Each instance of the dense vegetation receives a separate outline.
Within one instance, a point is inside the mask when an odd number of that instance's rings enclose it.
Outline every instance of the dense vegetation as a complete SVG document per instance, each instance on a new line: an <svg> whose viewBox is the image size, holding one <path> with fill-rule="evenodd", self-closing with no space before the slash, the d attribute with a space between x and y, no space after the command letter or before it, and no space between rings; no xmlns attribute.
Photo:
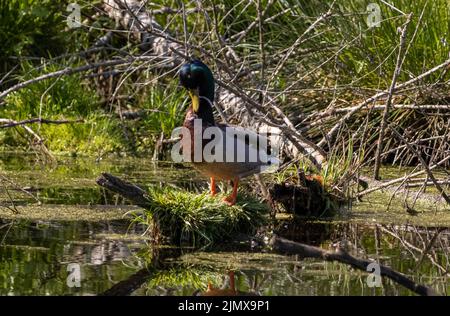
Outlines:
<svg viewBox="0 0 450 316"><path fill-rule="evenodd" d="M351 105L381 89L388 88L394 71L398 45L398 30L405 22L405 16L380 2L382 20L379 27L367 27L366 1L340 1L334 4L330 2L289 0L285 1L261 1L261 8L267 21L263 25L263 51L261 51L258 27L249 28L258 16L257 2L237 1L208 1L203 4L204 12L186 14L190 43L201 47L215 54L217 49L216 31L231 44L246 66L255 69L256 76L251 80L241 80L246 88L264 87L268 93L276 97L289 116L313 138L321 137L321 126L310 127L303 121L314 111L324 109L331 103ZM168 136L172 128L181 122L184 95L178 90L176 80L171 76L160 79L158 74L148 72L145 66L136 69L119 71L112 77L87 76L83 73L36 83L8 96L1 106L1 117L18 121L39 116L49 119L84 119L86 123L67 126L40 126L40 132L50 150L102 154L110 152L139 152L152 151L152 147L161 132ZM81 3L83 27L70 29L66 23L66 1L3 0L0 4L0 36L2 44L0 54L1 90L16 83L69 66L73 67L98 60L107 59L117 55L113 49L85 55L79 53L90 48L115 24L103 13L101 1ZM448 58L449 4L446 0L422 1L396 1L396 7L403 12L413 14L408 29L407 51L398 81L403 82L424 72ZM423 89L398 95L397 104L444 104L448 102L447 71L436 73L419 82ZM391 119L412 130L412 137L430 137L441 135L446 126L447 116L428 116L420 111L395 110L390 113ZM176 38L183 38L183 14L156 14L156 18L162 26L167 25ZM1 130L2 146L27 146L27 141L19 130ZM370 151L381 116L379 111L369 116L366 151ZM140 121L130 123L117 117L118 110L147 110ZM139 53L137 45L128 43L125 36L118 32L113 37L114 46L132 53ZM162 7L179 8L177 1L154 1L147 6L156 10ZM307 36L302 36L316 19L330 10L330 15ZM293 47L293 53L278 70L280 56ZM362 124L366 116L354 119L350 127ZM195 8L195 3L186 3L186 10ZM393 148L395 141L388 141L385 146ZM262 70L260 61L262 53L265 62Z"/></svg>
<svg viewBox="0 0 450 316"><path fill-rule="evenodd" d="M0 97L0 117L3 125L0 129L0 145L6 149L31 148L39 152L102 156L110 154L151 156L164 159L165 140L169 139L173 129L181 124L187 104L187 96L179 86L175 66L168 60L186 54L202 58L214 71L216 78L233 89L243 101L248 98L262 109L278 115L274 103L285 114L293 128L323 151L328 164L321 173L327 181L341 188L353 178L356 170L370 171L377 161L412 166L427 164L431 166L442 160L441 166L448 166L449 94L449 54L450 4L445 0L396 1L395 6L376 1L371 5L366 1L213 1L180 3L176 1L155 1L130 9L137 1L128 1L129 7L114 8L114 1L81 2L81 27L72 28L67 25L67 1L12 0L0 2L0 38L3 42L0 55L0 90L4 91L21 83L50 74L50 78L25 85ZM132 14L148 14L159 24L156 30L137 26L125 18L127 10L134 10ZM156 51L155 37L182 48L184 52ZM233 123L242 124L240 117L220 101L218 106L224 108ZM311 166L302 160L298 167L306 170ZM27 120L40 120L43 124L22 123ZM59 125L41 120L64 121ZM71 73L54 74L69 68ZM380 12L370 11L375 3ZM155 36L146 43L146 35Z"/></svg>

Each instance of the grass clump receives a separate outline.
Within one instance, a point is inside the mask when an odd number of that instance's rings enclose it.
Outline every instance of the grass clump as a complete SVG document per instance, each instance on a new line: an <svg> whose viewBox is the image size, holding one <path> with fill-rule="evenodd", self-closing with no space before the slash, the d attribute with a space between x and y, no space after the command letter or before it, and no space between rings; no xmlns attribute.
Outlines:
<svg viewBox="0 0 450 316"><path fill-rule="evenodd" d="M167 149L171 147L162 144L156 145L162 134L165 139L171 138L172 131L183 124L186 108L186 102L187 100L185 91L179 87L177 80L173 80L168 83L160 83L160 85L152 85L145 89L140 96L136 97L136 103L127 105L132 109L141 111L145 113L138 121L132 121L126 126L135 137L136 143L136 152L143 153L153 152L156 146L163 146L161 152L167 154ZM157 157L162 160L170 158L167 156Z"/></svg>
<svg viewBox="0 0 450 316"><path fill-rule="evenodd" d="M188 242L196 247L205 246L229 240L239 234L252 234L267 221L265 216L268 212L266 205L248 196L242 196L236 205L230 207L221 201L221 197L211 197L208 193L198 194L167 187L161 188L151 187L148 192L148 206L143 215L136 215L135 221L151 226L155 223L153 219L157 219L162 236L170 238L173 243L181 243Z"/></svg>

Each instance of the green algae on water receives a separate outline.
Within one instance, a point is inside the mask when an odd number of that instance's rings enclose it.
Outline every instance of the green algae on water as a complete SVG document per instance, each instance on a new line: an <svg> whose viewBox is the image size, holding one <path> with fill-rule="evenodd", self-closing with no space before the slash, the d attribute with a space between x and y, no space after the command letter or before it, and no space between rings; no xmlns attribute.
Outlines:
<svg viewBox="0 0 450 316"><path fill-rule="evenodd" d="M354 203L344 218L354 222L388 224L410 224L428 227L450 227L450 210L448 205L444 202L435 201L430 198L429 200L421 199L417 201L413 206L411 197L406 200L403 195L393 197L389 206L388 203L391 197L392 193L388 192L376 191L362 198L362 201ZM411 215L407 210L407 205L415 211L415 215Z"/></svg>
<svg viewBox="0 0 450 316"><path fill-rule="evenodd" d="M127 212L132 211L137 211L138 207L126 206L94 206L72 205L30 205L26 206L16 206L18 213L14 213L9 209L5 207L0 207L0 218L7 219L22 219L35 220L58 221L91 221L95 222L100 221L105 221L125 218Z"/></svg>

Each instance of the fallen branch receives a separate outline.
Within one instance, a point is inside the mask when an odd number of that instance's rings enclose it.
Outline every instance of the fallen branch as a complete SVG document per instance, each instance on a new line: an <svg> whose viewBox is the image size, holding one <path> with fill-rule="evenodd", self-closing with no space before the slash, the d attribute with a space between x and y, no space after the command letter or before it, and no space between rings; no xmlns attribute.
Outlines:
<svg viewBox="0 0 450 316"><path fill-rule="evenodd" d="M182 12L182 10L178 9L174 9L170 7L163 7L159 9L151 9L151 13L154 14L162 15L171 14L181 14ZM206 12L211 11L212 11L212 8L190 8L185 10L185 14L191 14L198 13L206 11Z"/></svg>
<svg viewBox="0 0 450 316"><path fill-rule="evenodd" d="M302 258L310 258L321 259L327 261L335 261L349 265L356 269L367 271L367 266L374 261L356 258L341 249L337 249L336 251L327 251L320 248L288 240L280 237L275 236L270 240L270 245L274 252L291 255L298 255ZM433 296L437 294L429 287L415 283L415 282L404 275L390 268L380 264L380 274L418 294L424 296Z"/></svg>
<svg viewBox="0 0 450 316"><path fill-rule="evenodd" d="M426 105L410 104L394 104L390 106L394 109L420 110L422 111L437 110L450 110L450 104L440 105L424 104ZM354 107L338 108L334 109L323 114L320 118L331 115L339 113L345 113L353 111L357 106L352 106ZM368 106L363 110L372 111L380 111L385 109L386 104L378 104L376 105Z"/></svg>
<svg viewBox="0 0 450 316"><path fill-rule="evenodd" d="M305 132L314 127L318 127L322 126L329 120L335 119L335 116L348 113L358 109L358 106L350 106L352 107L334 108L328 108L322 112L310 114L308 118L304 120L311 122L303 126L298 131ZM422 105L416 104L391 104L391 109L400 110L412 110L422 112L427 112L426 115L431 116L450 116L450 104L439 104L435 105L431 104L426 104ZM386 104L376 104L374 105L368 105L362 108L359 108L359 112L363 112L384 111L386 107ZM380 156L383 156L387 153L383 152Z"/></svg>
<svg viewBox="0 0 450 316"><path fill-rule="evenodd" d="M76 67L67 67L63 69L45 74L19 83L1 92L0 93L0 101L4 98L11 93L19 90L35 83L46 80L67 75L71 75L88 71L104 67L123 65L129 65L135 62L140 61L150 61L169 62L171 58L166 58L158 56L150 55L146 55L144 56L129 56L126 58L110 60L105 61L96 63L88 64L82 66Z"/></svg>
<svg viewBox="0 0 450 316"><path fill-rule="evenodd" d="M146 196L148 193L136 185L132 184L110 174L106 173L102 173L100 177L96 181L97 184L101 186L126 198L138 206L145 208L147 208L149 204L149 201Z"/></svg>
<svg viewBox="0 0 450 316"><path fill-rule="evenodd" d="M41 81L61 76L74 74L97 68L104 66L110 66L124 64L131 62L127 60L111 60L107 61L93 64L84 65L79 67L68 67L61 70L42 75L28 80L17 84L5 90L0 93L0 100L4 98L9 94L15 91L17 91L25 87L38 82Z"/></svg>
<svg viewBox="0 0 450 316"><path fill-rule="evenodd" d="M419 182L412 182L414 183L408 182L406 184L406 188L420 187L425 186L434 186L435 184L433 181L430 181L424 182L424 180L419 180L421 181ZM436 183L440 184L441 185L450 185L450 180L436 180ZM412 181L416 181L416 180L409 180Z"/></svg>
<svg viewBox="0 0 450 316"><path fill-rule="evenodd" d="M43 146L43 139L32 129L29 126L23 125L23 127L27 133L31 135L37 142L38 144L42 144ZM21 125L16 122L16 121L8 119L1 119L3 120L7 120L9 124Z"/></svg>
<svg viewBox="0 0 450 316"><path fill-rule="evenodd" d="M0 118L0 123L5 123L2 125L0 125L0 128L7 128L29 124L35 123L44 124L57 124L55 125L64 124L80 123L85 121L83 119L71 120L52 120L40 118L36 118L20 121L16 121L9 119Z"/></svg>

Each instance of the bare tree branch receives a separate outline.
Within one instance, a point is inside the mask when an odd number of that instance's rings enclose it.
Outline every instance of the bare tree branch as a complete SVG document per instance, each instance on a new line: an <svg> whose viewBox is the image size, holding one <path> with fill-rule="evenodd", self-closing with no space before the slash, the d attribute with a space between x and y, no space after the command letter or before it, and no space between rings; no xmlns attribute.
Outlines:
<svg viewBox="0 0 450 316"><path fill-rule="evenodd" d="M317 144L320 146L324 146L328 140L328 142L333 142L342 125L346 123L354 114L371 103L385 97L389 94L389 90L385 90L380 92L365 100L360 103L356 106L336 123L327 133L325 137ZM432 68L418 76L396 86L395 89L396 90L402 89L420 81L430 75L449 66L450 64L450 58L444 62Z"/></svg>
<svg viewBox="0 0 450 316"><path fill-rule="evenodd" d="M382 118L375 156L374 175L374 180L379 180L379 174L381 163L381 159L382 149L387 123L388 115L390 110L393 94L395 90L397 79L400 74L402 68L404 57L403 59L404 50L406 39L406 31L409 24L411 20L412 14L409 14L406 21L401 30L400 39L399 51L397 56L397 60L391 83L389 90L387 99Z"/></svg>
<svg viewBox="0 0 450 316"><path fill-rule="evenodd" d="M35 123L44 124L55 124L57 125L62 124L66 124L81 123L85 121L83 119L73 120L52 120L40 118L36 118L20 121L15 121L10 119L0 118L0 123L5 123L2 125L0 125L0 129L3 128L8 128L18 126Z"/></svg>

